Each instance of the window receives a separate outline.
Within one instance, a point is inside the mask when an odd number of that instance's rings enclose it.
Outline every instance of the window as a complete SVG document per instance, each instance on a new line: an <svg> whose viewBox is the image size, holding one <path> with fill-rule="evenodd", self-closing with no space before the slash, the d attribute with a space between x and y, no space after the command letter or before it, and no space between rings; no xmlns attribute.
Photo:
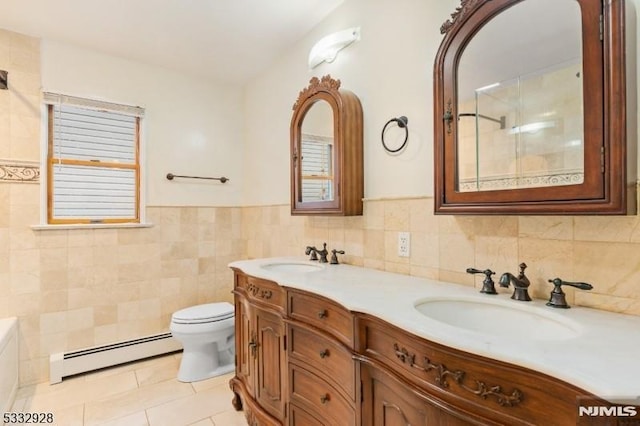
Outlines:
<svg viewBox="0 0 640 426"><path fill-rule="evenodd" d="M301 147L302 161L302 178L304 182L302 189L302 199L306 201L316 201L333 200L333 138L308 134L302 134L302 143Z"/></svg>
<svg viewBox="0 0 640 426"><path fill-rule="evenodd" d="M47 106L48 137L47 142L47 219L49 224L117 223L140 223L140 121L145 111L139 108L54 94L44 93Z"/></svg>

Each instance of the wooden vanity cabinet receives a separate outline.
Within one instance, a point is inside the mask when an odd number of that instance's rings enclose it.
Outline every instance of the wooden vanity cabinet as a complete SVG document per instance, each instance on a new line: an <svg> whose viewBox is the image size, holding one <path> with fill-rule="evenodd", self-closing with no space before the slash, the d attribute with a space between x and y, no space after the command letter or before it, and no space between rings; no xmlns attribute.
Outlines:
<svg viewBox="0 0 640 426"><path fill-rule="evenodd" d="M606 426L640 424L638 419L579 416L578 403L579 398L589 398L589 405L611 405L572 385L532 370L448 347L417 336L371 315L351 312L333 301L312 293L280 286L273 282L248 276L235 270L236 343L236 376L229 382L234 394L234 408L244 409L249 425L367 425L413 425L460 426L464 425L555 426Z"/></svg>
<svg viewBox="0 0 640 426"><path fill-rule="evenodd" d="M249 425L266 425L279 424L284 417L287 398L286 379L287 375L285 326L282 317L285 311L286 301L286 293L283 288L272 282L255 278L236 272L234 289L236 316L236 374L229 384L235 395L233 403L236 409L244 408Z"/></svg>
<svg viewBox="0 0 640 426"><path fill-rule="evenodd" d="M237 410L244 409L249 425L288 425L337 424L352 425L359 424L359 380L353 354L354 330L353 315L341 306L327 299L305 292L284 288L271 281L251 277L235 269L236 344L236 376L229 382L234 395L233 405Z"/></svg>

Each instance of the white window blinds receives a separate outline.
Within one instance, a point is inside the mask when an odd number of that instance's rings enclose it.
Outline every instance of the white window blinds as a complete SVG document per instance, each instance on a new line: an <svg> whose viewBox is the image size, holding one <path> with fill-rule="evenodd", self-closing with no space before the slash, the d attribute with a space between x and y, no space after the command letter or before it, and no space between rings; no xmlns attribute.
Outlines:
<svg viewBox="0 0 640 426"><path fill-rule="evenodd" d="M301 170L304 183L302 186L302 199L306 201L321 201L333 199L333 138L307 134L303 134L301 148L302 159Z"/></svg>
<svg viewBox="0 0 640 426"><path fill-rule="evenodd" d="M45 94L45 102L49 103L48 186L49 223L139 222L139 121L144 112L141 108L52 94Z"/></svg>

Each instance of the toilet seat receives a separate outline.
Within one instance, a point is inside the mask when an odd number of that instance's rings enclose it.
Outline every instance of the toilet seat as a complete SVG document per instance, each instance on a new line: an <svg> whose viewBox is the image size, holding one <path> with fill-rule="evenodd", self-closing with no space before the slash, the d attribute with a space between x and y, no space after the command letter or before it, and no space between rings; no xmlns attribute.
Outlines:
<svg viewBox="0 0 640 426"><path fill-rule="evenodd" d="M172 322L176 324L198 324L216 322L222 321L234 317L234 306L227 302L221 302L217 303L214 303L198 305L183 309L176 312L172 315Z"/></svg>

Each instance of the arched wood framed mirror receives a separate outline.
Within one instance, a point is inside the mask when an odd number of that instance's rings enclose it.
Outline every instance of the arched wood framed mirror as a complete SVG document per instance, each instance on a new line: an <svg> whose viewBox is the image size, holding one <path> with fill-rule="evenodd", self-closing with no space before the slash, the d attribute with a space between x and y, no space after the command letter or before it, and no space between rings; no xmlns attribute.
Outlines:
<svg viewBox="0 0 640 426"><path fill-rule="evenodd" d="M436 58L434 71L435 185L435 214L626 214L635 211L635 143L627 143L627 118L632 118L626 107L625 19L624 0L462 0L461 5L441 28L444 37Z"/></svg>
<svg viewBox="0 0 640 426"><path fill-rule="evenodd" d="M319 79L313 76L308 87L301 91L294 105L290 131L291 137L291 215L361 215L363 206L362 199L364 194L363 173L363 149L362 110L360 102L356 95L349 91L340 89L341 82L327 75Z"/></svg>

